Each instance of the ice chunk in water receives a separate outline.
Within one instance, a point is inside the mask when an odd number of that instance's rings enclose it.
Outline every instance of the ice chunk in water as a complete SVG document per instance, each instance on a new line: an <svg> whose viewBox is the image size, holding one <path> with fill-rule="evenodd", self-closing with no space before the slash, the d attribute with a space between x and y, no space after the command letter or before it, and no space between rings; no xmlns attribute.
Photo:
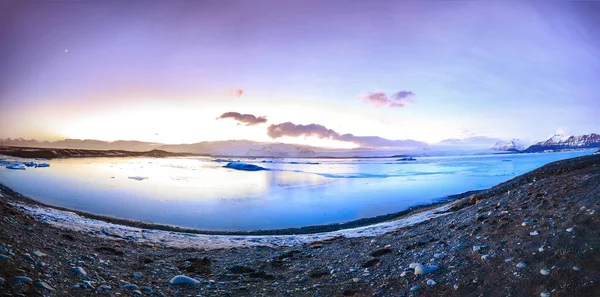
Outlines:
<svg viewBox="0 0 600 297"><path fill-rule="evenodd" d="M247 171L251 171L270 170L268 169L257 165L238 162L231 162L226 165L223 167L239 170Z"/></svg>
<svg viewBox="0 0 600 297"><path fill-rule="evenodd" d="M21 164L17 163L11 163L13 164L6 165L7 170L8 169L19 170L25 170L25 166Z"/></svg>

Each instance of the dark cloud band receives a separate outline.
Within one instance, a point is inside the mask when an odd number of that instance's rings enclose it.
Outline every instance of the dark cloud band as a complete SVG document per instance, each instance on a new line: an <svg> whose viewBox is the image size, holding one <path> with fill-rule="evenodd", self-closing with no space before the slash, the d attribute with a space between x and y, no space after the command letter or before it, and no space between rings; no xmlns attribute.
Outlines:
<svg viewBox="0 0 600 297"><path fill-rule="evenodd" d="M257 117L251 114L243 114L236 112L227 112L216 118L219 119L223 119L230 118L235 120L248 126L256 125L268 122L265 116Z"/></svg>

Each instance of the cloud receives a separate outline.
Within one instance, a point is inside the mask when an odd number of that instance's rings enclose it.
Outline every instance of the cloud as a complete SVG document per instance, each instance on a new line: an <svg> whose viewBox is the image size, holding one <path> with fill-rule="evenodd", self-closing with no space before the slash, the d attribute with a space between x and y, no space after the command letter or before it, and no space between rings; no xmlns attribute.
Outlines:
<svg viewBox="0 0 600 297"><path fill-rule="evenodd" d="M382 92L371 92L360 96L360 99L365 102L372 104L378 107L384 106L393 107L405 107L406 103L411 101L415 94L411 91L402 90L394 93L389 96Z"/></svg>
<svg viewBox="0 0 600 297"><path fill-rule="evenodd" d="M242 123L243 123L247 126L257 125L262 123L266 123L267 121L266 117L265 116L257 117L251 114L243 114L236 112L227 112L216 118L219 119L223 119L230 118Z"/></svg>
<svg viewBox="0 0 600 297"><path fill-rule="evenodd" d="M244 90L239 88L234 88L230 89L230 95L236 98L241 98L244 92Z"/></svg>
<svg viewBox="0 0 600 297"><path fill-rule="evenodd" d="M351 142L363 147L424 147L428 145L419 141L409 140L392 140L376 136L356 136L352 134L340 134L337 132L322 125L317 124L299 125L289 122L284 122L286 123L273 124L268 127L268 136L274 139L286 136L291 137L315 137L323 139L330 139L345 142Z"/></svg>

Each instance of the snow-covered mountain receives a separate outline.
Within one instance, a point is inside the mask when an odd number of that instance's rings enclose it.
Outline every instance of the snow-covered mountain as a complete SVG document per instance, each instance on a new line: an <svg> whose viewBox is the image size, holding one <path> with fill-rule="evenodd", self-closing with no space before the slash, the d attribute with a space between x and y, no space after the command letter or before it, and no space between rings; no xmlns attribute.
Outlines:
<svg viewBox="0 0 600 297"><path fill-rule="evenodd" d="M560 150L578 149L591 148L600 148L600 135L593 133L587 135L573 136L568 137L561 135L555 135L547 140L539 142L527 148L524 152L538 152Z"/></svg>
<svg viewBox="0 0 600 297"><path fill-rule="evenodd" d="M496 151L513 152L519 152L525 150L525 146L524 142L518 139L511 139L513 140L505 141L498 141L492 148L492 150Z"/></svg>

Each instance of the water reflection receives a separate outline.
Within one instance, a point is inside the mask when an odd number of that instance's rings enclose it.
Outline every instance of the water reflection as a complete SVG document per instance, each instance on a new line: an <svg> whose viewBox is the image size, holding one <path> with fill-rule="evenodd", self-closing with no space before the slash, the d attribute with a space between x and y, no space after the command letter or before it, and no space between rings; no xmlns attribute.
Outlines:
<svg viewBox="0 0 600 297"><path fill-rule="evenodd" d="M411 162L398 162L393 159L340 160L304 159L266 159L241 159L240 161L268 167L270 171L247 172L222 167L224 163L215 162L210 158L91 158L50 160L51 168L16 171L0 168L0 182L26 195L45 203L124 218L203 229L224 230L245 230L296 227L341 222L400 211L417 204L428 203L438 198L470 190L487 188L552 161L591 153L587 152L420 158ZM141 177L136 180L129 177Z"/></svg>

